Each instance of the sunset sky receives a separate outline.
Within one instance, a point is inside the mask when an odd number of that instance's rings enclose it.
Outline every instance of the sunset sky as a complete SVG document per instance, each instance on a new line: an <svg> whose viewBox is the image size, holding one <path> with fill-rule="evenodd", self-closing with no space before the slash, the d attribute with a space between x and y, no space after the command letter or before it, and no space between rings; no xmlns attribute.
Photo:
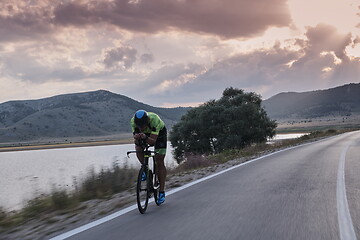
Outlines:
<svg viewBox="0 0 360 240"><path fill-rule="evenodd" d="M360 81L360 0L348 0L73 0L56 1L52 0L1 0L0 8L0 101L36 99L55 95L104 89L156 106L170 107L181 106L195 106L206 101L219 98L224 89L231 86L260 94L264 100L280 92L295 91L299 92L329 88Z"/></svg>

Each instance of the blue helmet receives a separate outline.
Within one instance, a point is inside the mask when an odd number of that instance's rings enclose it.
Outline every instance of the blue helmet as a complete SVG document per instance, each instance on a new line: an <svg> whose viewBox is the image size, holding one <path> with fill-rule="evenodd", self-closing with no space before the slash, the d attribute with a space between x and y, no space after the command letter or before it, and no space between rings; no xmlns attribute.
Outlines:
<svg viewBox="0 0 360 240"><path fill-rule="evenodd" d="M148 113L144 110L139 110L135 113L134 117L134 121L135 123L138 127L142 127L148 124Z"/></svg>

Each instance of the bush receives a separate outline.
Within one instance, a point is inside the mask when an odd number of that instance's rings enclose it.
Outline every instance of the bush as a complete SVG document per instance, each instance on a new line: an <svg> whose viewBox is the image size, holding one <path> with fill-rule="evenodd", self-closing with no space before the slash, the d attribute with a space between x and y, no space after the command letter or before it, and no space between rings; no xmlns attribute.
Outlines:
<svg viewBox="0 0 360 240"><path fill-rule="evenodd" d="M98 175L93 168L89 171L88 175L81 185L79 195L80 200L83 201L96 198L105 198L115 193L118 193L125 190L130 188L134 183L134 179L136 179L137 174L137 170L131 169L126 166L124 168L120 168L116 162L114 162L112 168L102 169Z"/></svg>
<svg viewBox="0 0 360 240"><path fill-rule="evenodd" d="M39 196L33 199L28 201L26 206L25 207L22 212L25 219L30 219L36 216L49 211L51 208L52 210L52 202L50 197L46 196L42 195L44 196Z"/></svg>
<svg viewBox="0 0 360 240"><path fill-rule="evenodd" d="M218 100L212 100L196 108L189 110L181 119L181 121L174 125L169 139L174 147L174 156L180 163L185 157L185 153L190 152L196 154L210 154L219 153L225 150L238 149L256 143L260 143L264 142L275 135L276 122L269 119L265 111L261 106L261 100L260 96L254 93L246 93L242 90L232 88L228 88L223 92L223 96Z"/></svg>
<svg viewBox="0 0 360 240"><path fill-rule="evenodd" d="M333 134L337 132L337 130L335 129L329 129L325 132L328 134Z"/></svg>
<svg viewBox="0 0 360 240"><path fill-rule="evenodd" d="M196 169L209 166L213 163L212 162L204 156L202 155L190 153L186 153L185 156L185 161L181 164L178 166L177 171L185 171L189 170Z"/></svg>
<svg viewBox="0 0 360 240"><path fill-rule="evenodd" d="M2 222L7 216L7 212L6 214L5 208L4 210L1 206L0 209L0 222Z"/></svg>
<svg viewBox="0 0 360 240"><path fill-rule="evenodd" d="M74 203L74 198L72 198L65 190L55 191L57 190L53 191L51 195L52 203L53 207L57 210L60 210L68 208L71 206L73 206L75 202Z"/></svg>

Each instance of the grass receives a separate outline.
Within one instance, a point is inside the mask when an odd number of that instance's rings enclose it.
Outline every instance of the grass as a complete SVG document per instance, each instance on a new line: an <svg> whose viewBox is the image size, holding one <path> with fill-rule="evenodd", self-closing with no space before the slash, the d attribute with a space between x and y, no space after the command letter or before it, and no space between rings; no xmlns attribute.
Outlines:
<svg viewBox="0 0 360 240"><path fill-rule="evenodd" d="M15 231L16 227L21 225L33 219L51 219L47 221L48 225L53 222L51 218L52 214L70 214L73 216L76 211L84 210L84 206L80 207L80 203L92 199L105 199L110 198L117 193L128 190L134 186L137 175L137 169L131 169L126 166L122 168L115 161L111 168L103 169L97 174L92 168L80 184L74 179L75 190L70 192L64 189L57 189L54 187L52 192L47 195L40 195L29 201L23 209L15 212L8 212L4 209L0 207L0 233L6 230ZM296 139L291 139L278 141L273 144L264 144L266 143L257 144L241 149L231 149L218 154L209 156L192 154L186 154L186 160L175 169L168 171L168 176L175 174L184 174L192 170L217 165L234 159L243 158L247 160L266 152L273 151L290 146L292 146L316 139L339 134L356 129L330 129L315 131Z"/></svg>
<svg viewBox="0 0 360 240"><path fill-rule="evenodd" d="M224 163L234 159L242 158L247 159L260 155L266 152L274 151L291 146L297 145L309 141L339 134L351 131L358 130L358 128L343 128L337 129L333 129L317 130L298 138L292 139L281 140L277 141L272 144L261 143L252 145L241 149L233 149L227 150L217 154L207 156L203 155L190 154L186 154L186 161L180 164L177 169L175 169L170 173L177 173L201 168Z"/></svg>
<svg viewBox="0 0 360 240"><path fill-rule="evenodd" d="M330 129L335 130L337 130L341 132L344 131L350 131L354 129L358 129L360 128L360 124L347 124L345 125L333 125L313 126L306 126L300 127L302 126L287 128L286 127L279 129L277 129L277 133L300 133L313 132L320 131L325 132Z"/></svg>
<svg viewBox="0 0 360 240"><path fill-rule="evenodd" d="M170 173L179 172L184 172L189 170L201 168L210 166L212 163L213 162L209 161L208 157L204 155L195 154L191 153L186 153L185 156L186 161L184 161L175 169L171 171L170 172Z"/></svg>
<svg viewBox="0 0 360 240"><path fill-rule="evenodd" d="M78 189L77 196L80 201L84 201L97 198L98 199L102 199L110 197L114 194L124 191L132 187L138 171L134 169L131 169L126 166L122 168L115 163L114 163L111 169L102 169L99 173L95 173L95 169L91 169L87 177Z"/></svg>
<svg viewBox="0 0 360 240"><path fill-rule="evenodd" d="M0 232L5 229L18 226L36 218L44 218L48 215L55 212L60 215L72 212L78 208L80 203L92 199L105 199L110 197L114 194L127 190L133 186L137 175L137 170L131 169L126 166L122 169L115 161L111 168L101 170L100 173L95 173L95 169L91 169L80 185L74 181L76 185L74 190L70 192L64 189L58 189L54 187L50 194L37 196L33 199L29 200L24 208L18 211L8 212L3 208L0 207ZM51 220L47 222L51 224Z"/></svg>

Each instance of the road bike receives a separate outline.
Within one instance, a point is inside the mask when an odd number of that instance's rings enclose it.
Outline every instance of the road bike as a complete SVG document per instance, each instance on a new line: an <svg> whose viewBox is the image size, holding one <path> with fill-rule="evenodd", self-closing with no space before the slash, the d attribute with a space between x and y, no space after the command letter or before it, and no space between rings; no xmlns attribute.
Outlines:
<svg viewBox="0 0 360 240"><path fill-rule="evenodd" d="M159 186L160 186L157 174L157 167L155 159L155 151L148 149L152 146L146 143L140 143L143 148L144 158L144 162L141 167L138 174L136 191L137 195L137 202L138 208L141 214L145 213L148 206L149 200L153 194L156 205L160 205L158 203ZM152 162L153 170L150 169L149 162L150 157L153 161ZM137 153L137 151L128 151L127 154L128 158L131 153ZM143 180L143 176L144 172L146 176L145 180Z"/></svg>

